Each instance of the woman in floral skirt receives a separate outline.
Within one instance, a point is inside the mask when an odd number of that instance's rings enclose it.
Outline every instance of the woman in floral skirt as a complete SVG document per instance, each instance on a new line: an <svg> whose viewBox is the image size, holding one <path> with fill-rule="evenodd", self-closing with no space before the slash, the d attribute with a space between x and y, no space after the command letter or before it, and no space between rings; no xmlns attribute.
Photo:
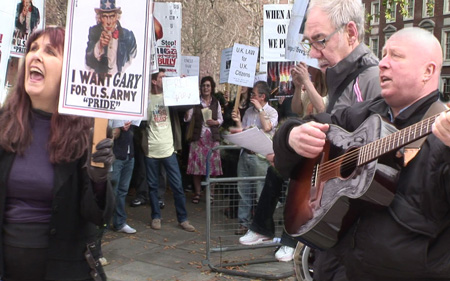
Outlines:
<svg viewBox="0 0 450 281"><path fill-rule="evenodd" d="M201 196L201 178L207 174L206 167L208 151L220 144L220 137L219 128L223 122L221 107L217 99L213 97L216 85L212 77L208 76L202 78L201 82L200 95L201 103L186 112L185 117L185 122L194 122L189 125L193 127L188 161L187 174L193 175L194 193L192 201L194 204L198 204ZM222 168L219 150L215 150L212 154L210 159L209 174L210 177L218 176L222 175Z"/></svg>

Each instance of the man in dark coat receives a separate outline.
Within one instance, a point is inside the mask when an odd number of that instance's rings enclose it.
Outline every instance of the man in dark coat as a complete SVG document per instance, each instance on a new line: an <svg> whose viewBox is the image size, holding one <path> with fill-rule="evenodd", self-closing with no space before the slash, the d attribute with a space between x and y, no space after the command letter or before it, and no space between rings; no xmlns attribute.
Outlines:
<svg viewBox="0 0 450 281"><path fill-rule="evenodd" d="M370 166L384 162L397 163L394 167L399 168L398 181L394 184L396 191L389 206L365 207L359 210L358 217L348 231L341 233L336 243L328 250L337 256L341 266L345 268L346 279L352 281L413 281L450 280L450 196L450 114L448 110L437 117L417 125L432 105L439 105L439 81L443 60L442 49L438 40L428 31L418 28L405 28L392 35L387 41L382 51L383 59L379 62L381 91L382 98L367 101L336 111L333 115L319 114L314 117L315 121L291 119L284 123L274 137L275 165L284 176L294 176L297 171L294 167L309 169L305 164L325 152L326 139L331 139L334 147L341 148L351 142L375 144L366 136L361 133L351 140L342 133L336 134L337 128L328 124L335 124L350 132L355 131L366 119L377 120L376 115L386 118L398 129L404 129L414 124L422 133L427 129L432 133L415 149L418 154L403 153L402 146L393 145L415 139L403 136L410 131L419 139L422 135L410 128L398 133L396 140L382 139L384 147L367 148L374 156L381 151L392 151L379 159L379 163L370 162L357 168L352 174L327 180L319 203L307 200L308 208L316 215L322 211L319 207L330 202L329 190L335 190L337 200L347 189L356 193L367 185L354 184ZM380 120L376 125L366 125L358 132L374 132L382 124ZM314 270L314 281L334 280L317 276ZM363 160L362 152L358 160ZM321 239L333 235L323 235ZM317 229L321 234L324 229ZM348 179L353 182L344 182Z"/></svg>

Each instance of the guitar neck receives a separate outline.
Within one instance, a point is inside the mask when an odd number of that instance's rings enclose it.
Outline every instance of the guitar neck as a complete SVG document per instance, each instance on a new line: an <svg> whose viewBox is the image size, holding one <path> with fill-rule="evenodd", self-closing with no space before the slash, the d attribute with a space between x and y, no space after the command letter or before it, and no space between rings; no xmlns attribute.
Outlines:
<svg viewBox="0 0 450 281"><path fill-rule="evenodd" d="M359 148L359 155L358 166L366 164L378 158L383 155L398 149L423 137L431 133L433 124L435 120L440 114L437 114L430 117L412 125L385 137L370 143Z"/></svg>

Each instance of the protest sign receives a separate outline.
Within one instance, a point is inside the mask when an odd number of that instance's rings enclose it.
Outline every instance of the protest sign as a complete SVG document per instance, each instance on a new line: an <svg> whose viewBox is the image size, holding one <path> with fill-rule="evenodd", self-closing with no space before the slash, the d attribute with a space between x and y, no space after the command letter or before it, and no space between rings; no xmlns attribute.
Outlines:
<svg viewBox="0 0 450 281"><path fill-rule="evenodd" d="M197 56L182 56L181 65L181 76L198 76L200 75L199 68L200 58Z"/></svg>
<svg viewBox="0 0 450 281"><path fill-rule="evenodd" d="M124 1L119 2L114 0L90 1L70 0L68 4L64 57L59 106L60 113L111 119L133 120L145 118L149 88L150 62L150 36L152 28L151 1L144 0ZM112 24L107 22L111 20L116 21ZM80 49L80 45L88 46ZM120 20L117 19L120 11ZM100 15L109 15L104 18Z"/></svg>
<svg viewBox="0 0 450 281"><path fill-rule="evenodd" d="M318 63L317 59L310 58L303 48L301 47L301 43L303 39L303 32L304 28L305 16L306 11L310 1L295 1L292 9L291 18L289 24L287 37L286 41L285 56L286 59L291 61L304 62L308 65L318 68Z"/></svg>
<svg viewBox="0 0 450 281"><path fill-rule="evenodd" d="M199 85L198 76L189 76L187 77L164 77L162 81L163 82L164 96L164 106L185 105L193 105L200 104L199 91Z"/></svg>
<svg viewBox="0 0 450 281"><path fill-rule="evenodd" d="M8 63L12 38L14 27L14 7L13 2L8 1L0 7L0 104L2 104L6 96L6 92L9 87L9 82L6 78L6 74Z"/></svg>
<svg viewBox="0 0 450 281"><path fill-rule="evenodd" d="M174 3L154 2L154 17L161 23L161 31L160 29L161 38L156 41L156 45L159 68L166 69L166 76L180 76L181 70L181 38L182 16L182 3Z"/></svg>
<svg viewBox="0 0 450 281"><path fill-rule="evenodd" d="M288 26L290 21L292 6L294 5L288 4L273 4L269 5L264 5L263 18L264 29L263 44L264 56L264 60L268 62L271 61L284 61L285 59L286 40L288 31Z"/></svg>
<svg viewBox="0 0 450 281"><path fill-rule="evenodd" d="M256 47L243 45L241 44L235 43L233 47L232 57L230 69L229 74L228 83L238 85L240 86L253 87L255 74L256 70L256 66L258 55L258 48Z"/></svg>
<svg viewBox="0 0 450 281"><path fill-rule="evenodd" d="M230 69L233 50L233 48L231 47L222 50L221 56L220 73L220 77L219 82L220 84L227 83L228 83Z"/></svg>
<svg viewBox="0 0 450 281"><path fill-rule="evenodd" d="M295 67L295 62L283 61L279 62L268 62L268 70L267 81L271 89L277 89L276 96L289 96L293 95L294 91L291 74L291 70Z"/></svg>
<svg viewBox="0 0 450 281"><path fill-rule="evenodd" d="M30 34L34 31L38 29L42 29L45 25L44 24L45 19L44 4L45 0L41 0L25 1L19 0L15 1L16 5L15 10L15 24L13 36L12 41L11 52L11 56L16 57L22 57L26 50L26 42Z"/></svg>

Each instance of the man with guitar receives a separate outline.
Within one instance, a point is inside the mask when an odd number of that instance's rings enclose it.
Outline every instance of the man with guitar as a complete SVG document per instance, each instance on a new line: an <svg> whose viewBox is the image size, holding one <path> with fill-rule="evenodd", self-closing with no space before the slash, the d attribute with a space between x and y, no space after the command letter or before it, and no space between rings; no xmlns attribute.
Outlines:
<svg viewBox="0 0 450 281"><path fill-rule="evenodd" d="M315 170L314 177L297 186L293 192L302 190L297 209L301 221L298 233L291 233L313 246L324 249L337 256L349 280L417 281L450 280L450 112L435 113L443 110L428 110L440 106L438 89L443 57L439 41L428 31L418 28L405 28L392 35L387 41L382 51L383 57L379 64L380 74L381 98L363 102L347 108L336 111L333 115L317 114L312 121L292 119L285 122L274 136L275 165L280 172L300 182L296 175L311 167ZM381 183L377 186L383 190L382 196L365 187L379 178L368 172L375 166L378 170L378 162L395 164L399 171L397 180L394 184L395 192L384 206L378 206L370 198L378 198L380 202L389 197L388 186L385 191ZM333 220L326 221L327 226L340 222L339 227L317 229L322 222L317 220L315 225L310 224L319 216L325 213L329 202L336 203L345 208L359 206L356 218L352 223L348 222L350 212L344 213L339 221L335 211ZM324 239L335 235L331 230L336 230L336 241L332 243ZM383 133L394 128L401 130L383 137ZM314 271L314 280L332 280L323 278ZM335 156L332 161L322 163L328 155ZM346 171L346 164L353 164L354 171ZM381 117L391 121L392 125L388 125ZM329 191L336 192L330 200ZM290 185L288 199L292 196ZM361 195L360 191L371 191ZM285 226L291 230L297 227ZM322 217L328 219L327 214Z"/></svg>

